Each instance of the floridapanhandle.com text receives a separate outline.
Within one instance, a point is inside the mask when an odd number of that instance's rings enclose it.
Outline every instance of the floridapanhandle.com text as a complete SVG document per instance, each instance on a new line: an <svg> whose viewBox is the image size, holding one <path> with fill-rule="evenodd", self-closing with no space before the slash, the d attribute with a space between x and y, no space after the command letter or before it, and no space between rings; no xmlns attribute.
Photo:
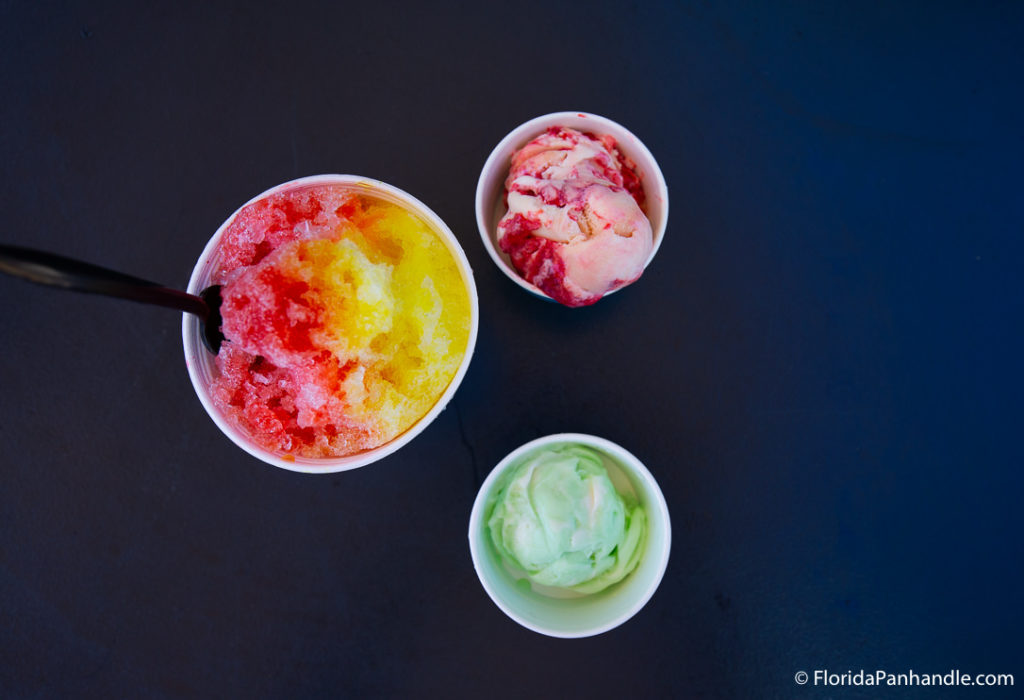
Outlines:
<svg viewBox="0 0 1024 700"><path fill-rule="evenodd" d="M815 686L1008 686L1014 686L1014 675L1005 673L966 673L956 669L943 673L920 673L913 670L897 673L881 670L868 671L863 669L856 671L834 672L827 669L818 669L810 673L798 671L793 678L798 685L807 685L809 681Z"/></svg>

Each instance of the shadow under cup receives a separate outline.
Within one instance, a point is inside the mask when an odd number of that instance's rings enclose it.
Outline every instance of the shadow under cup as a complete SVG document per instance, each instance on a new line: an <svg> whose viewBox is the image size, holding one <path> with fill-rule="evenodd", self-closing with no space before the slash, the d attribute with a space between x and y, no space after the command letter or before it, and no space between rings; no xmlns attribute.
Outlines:
<svg viewBox="0 0 1024 700"><path fill-rule="evenodd" d="M447 387L428 412L402 433L390 441L376 448L348 456L327 458L313 458L275 453L261 446L245 431L230 422L213 403L209 387L218 374L214 356L203 345L200 321L190 313L183 316L182 329L186 365L196 393L207 413L224 434L238 446L261 461L287 470L309 473L331 473L353 469L373 463L393 453L408 443L428 426L445 407L456 391L467 371L474 349L478 331L479 313L478 299L472 272L465 254L454 235L444 222L424 204L404 191L382 182L368 178L350 175L319 175L294 180L267 190L240 207L220 227L207 244L194 269L188 287L189 293L197 295L212 283L212 275L217 266L219 246L225 231L241 211L251 204L276 193L318 185L338 185L352 188L355 192L384 200L397 205L422 219L446 246L460 272L469 300L470 326L466 349L458 369Z"/></svg>

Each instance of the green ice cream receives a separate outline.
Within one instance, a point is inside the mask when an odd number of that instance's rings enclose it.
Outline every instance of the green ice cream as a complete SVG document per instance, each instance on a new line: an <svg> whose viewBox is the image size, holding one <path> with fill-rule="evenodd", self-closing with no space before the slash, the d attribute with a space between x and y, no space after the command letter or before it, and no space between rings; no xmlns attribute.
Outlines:
<svg viewBox="0 0 1024 700"><path fill-rule="evenodd" d="M630 498L621 496L615 489L599 454L592 449L579 445L559 445L532 454L511 470L499 484L488 524L492 541L500 554L537 584L568 589L581 593L595 593L623 579L638 565L644 538L646 518L643 509Z"/></svg>

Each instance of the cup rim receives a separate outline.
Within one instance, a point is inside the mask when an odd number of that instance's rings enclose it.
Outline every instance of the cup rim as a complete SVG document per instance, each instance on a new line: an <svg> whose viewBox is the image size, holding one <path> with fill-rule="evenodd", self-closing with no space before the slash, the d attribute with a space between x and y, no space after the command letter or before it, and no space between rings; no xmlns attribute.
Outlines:
<svg viewBox="0 0 1024 700"><path fill-rule="evenodd" d="M604 438L584 433L558 433L541 437L525 443L506 455L492 470L478 490L470 515L468 537L472 562L479 581L489 597L502 612L518 624L540 634L561 638L583 638L607 632L621 625L636 615L649 601L659 586L667 568L671 547L671 525L667 503L655 478L638 458L620 445ZM621 469L637 476L644 484L653 501L645 505L657 511L664 526L664 542L659 551L646 551L645 558L654 557L657 569L650 583L624 612L584 629L568 631L538 624L520 615L506 601L483 569L483 559L490 556L485 544L484 513L490 493L499 477L522 456L544 446L556 444L581 444L595 449L614 459Z"/></svg>
<svg viewBox="0 0 1024 700"><path fill-rule="evenodd" d="M227 228L246 207L273 194L294 188L320 184L340 184L366 188L368 192L383 192L398 200L402 206L411 210L424 219L445 244L461 273L469 299L470 313L470 329L463 358L447 387L428 412L402 433L383 445L357 454L340 457L311 458L296 456L287 459L260 446L227 420L214 405L199 367L210 361L208 352L202 342L198 318L187 313L182 316L182 335L187 368L194 390L207 413L222 432L241 449L265 463L290 471L313 474L327 474L351 470L374 463L397 451L426 429L449 403L465 376L475 349L479 323L479 301L473 272L463 249L452 231L438 215L417 198L397 187L369 177L347 174L320 174L293 179L270 188L250 199L235 210L220 226L208 241L191 274L187 289L189 293L198 294L204 284L203 279L211 270L214 255Z"/></svg>
<svg viewBox="0 0 1024 700"><path fill-rule="evenodd" d="M645 177L650 183L650 188L645 187L648 202L657 199L660 221L653 233L653 247L644 265L645 270L652 262L664 239L669 212L669 196L666 181L656 159L643 142L624 126L603 116L581 111L561 111L538 116L521 124L508 133L490 153L479 175L475 195L475 212L478 229L485 248L498 269L521 288L540 298L554 302L552 297L520 276L497 246L493 219L498 197L505 189L500 187L494 196L488 197L488 181L496 170L508 171L508 160L514 152L549 127L562 125L567 121L577 122L586 120L615 137L619 148L635 162L639 160L645 164ZM621 287L604 294L602 298L625 288Z"/></svg>

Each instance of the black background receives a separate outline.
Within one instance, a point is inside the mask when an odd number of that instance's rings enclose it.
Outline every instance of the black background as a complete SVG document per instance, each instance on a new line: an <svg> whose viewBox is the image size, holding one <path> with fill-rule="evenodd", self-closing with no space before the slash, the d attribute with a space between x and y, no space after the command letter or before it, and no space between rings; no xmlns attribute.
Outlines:
<svg viewBox="0 0 1024 700"><path fill-rule="evenodd" d="M735 698L1014 697L1018 689L823 688L793 682L797 670L1010 673L1022 684L1022 415L1024 164L1024 7L1019 3L657 3L216 3L2 3L0 9L3 242L43 248L182 288L208 238L236 207L270 186L304 175L337 172L370 176L406 189L436 211L456 233L475 271L481 306L480 336L467 378L446 411L408 447L369 468L310 477L263 465L231 444L207 417L189 385L177 313L1 279L0 694L4 697L632 697ZM607 634L583 640L553 640L515 625L488 600L472 569L465 533L476 488L500 457L533 437L566 430L592 433L618 442L644 460L664 490L673 520L673 551L662 586L637 617ZM590 308L571 311L533 298L501 275L482 248L473 213L473 189L487 154L507 132L532 116L579 109L615 119L637 134L657 157L669 184L671 207L664 245L640 282Z"/></svg>

